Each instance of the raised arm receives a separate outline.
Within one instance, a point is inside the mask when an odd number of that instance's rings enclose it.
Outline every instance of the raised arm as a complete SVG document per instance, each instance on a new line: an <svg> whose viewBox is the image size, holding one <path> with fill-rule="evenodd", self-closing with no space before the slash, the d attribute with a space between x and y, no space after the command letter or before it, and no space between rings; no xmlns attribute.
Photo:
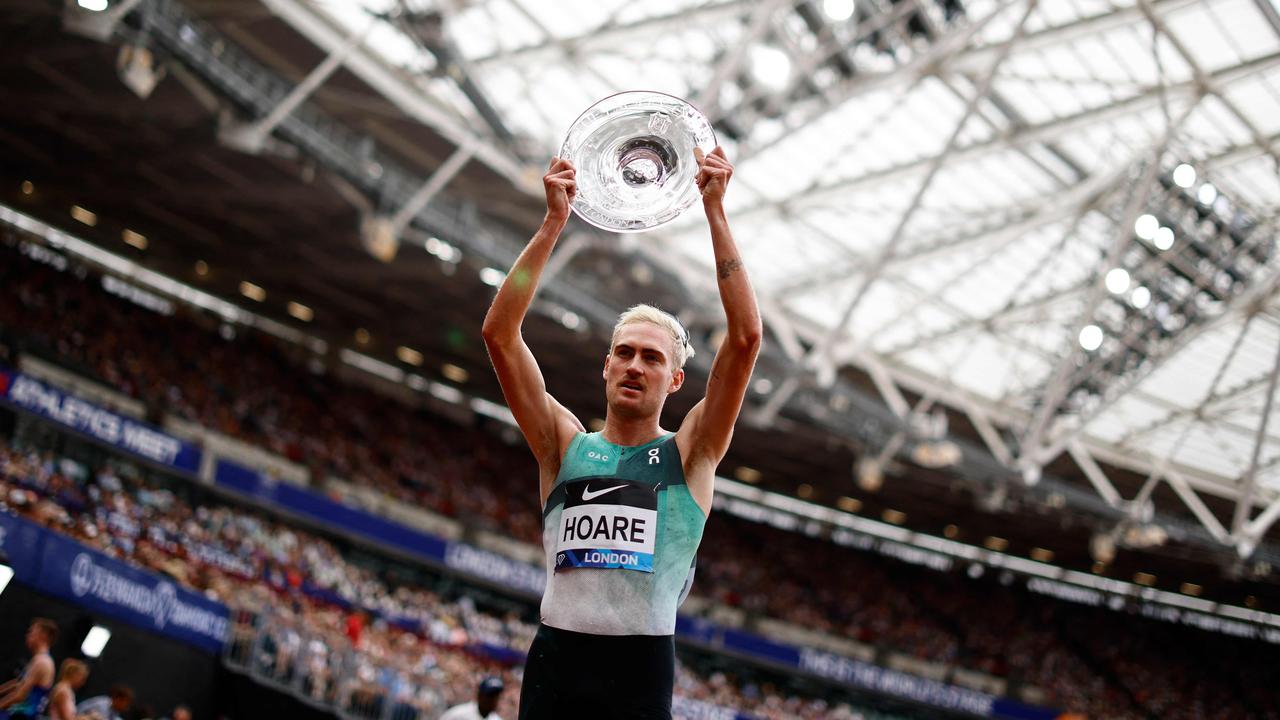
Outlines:
<svg viewBox="0 0 1280 720"><path fill-rule="evenodd" d="M518 258L502 284L484 320L482 335L508 405L542 469L544 485L549 471L552 476L558 468L561 439L582 425L546 392L544 379L533 355L522 337L521 327L537 288L541 273L567 221L576 189L573 166L569 161L556 158L543 179L548 209L543 223Z"/></svg>
<svg viewBox="0 0 1280 720"><path fill-rule="evenodd" d="M35 658L31 661L21 677L16 679L15 683L9 687L6 693L0 699L0 709L9 708L26 699L32 689L41 677L52 678L52 662L46 655Z"/></svg>
<svg viewBox="0 0 1280 720"><path fill-rule="evenodd" d="M703 508L710 508L715 468L726 454L762 341L762 325L755 295L732 236L723 205L724 194L733 171L721 148L704 157L697 151L700 170L697 181L703 196L703 203L711 234L719 292L727 322L727 333L714 358L705 396L689 413L679 431L691 493Z"/></svg>

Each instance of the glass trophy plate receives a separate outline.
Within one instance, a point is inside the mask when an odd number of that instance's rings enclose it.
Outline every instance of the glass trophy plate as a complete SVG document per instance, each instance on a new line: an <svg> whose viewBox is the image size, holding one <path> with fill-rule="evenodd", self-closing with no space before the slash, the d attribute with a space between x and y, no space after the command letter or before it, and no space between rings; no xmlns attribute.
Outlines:
<svg viewBox="0 0 1280 720"><path fill-rule="evenodd" d="M615 232L640 232L650 230L674 219L701 197L695 181L698 169L693 148L710 153L718 144L710 122L698 109L677 97L658 92L632 91L609 96L586 109L571 126L559 154L576 166L577 193L572 208L581 218L600 228Z"/></svg>

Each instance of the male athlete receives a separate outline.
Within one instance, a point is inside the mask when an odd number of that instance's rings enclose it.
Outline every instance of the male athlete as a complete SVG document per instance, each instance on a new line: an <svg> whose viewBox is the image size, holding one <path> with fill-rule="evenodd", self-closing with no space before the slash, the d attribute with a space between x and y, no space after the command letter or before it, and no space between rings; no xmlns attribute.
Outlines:
<svg viewBox="0 0 1280 720"><path fill-rule="evenodd" d="M720 147L708 155L697 152L698 183L710 229L721 299L727 318L727 333L715 356L705 394L672 435L658 424L666 397L680 389L685 380L684 363L693 353L686 331L674 317L647 305L634 306L619 318L603 368L607 408L604 431L587 434L579 420L548 394L538 366L520 331L542 271L569 216L576 190L574 166L555 158L543 180L548 209L545 220L518 259L497 294L484 322L483 335L506 399L539 464L548 582L541 606L541 625L529 651L520 699L519 720L554 718L671 719L676 611L692 579L693 562L712 503L714 471L726 452L761 343L762 329L756 300L729 229L722 201L733 170Z"/></svg>
<svg viewBox="0 0 1280 720"><path fill-rule="evenodd" d="M45 618L33 618L25 637L26 645L31 654L31 659L20 677L0 685L0 720L15 720L40 717L44 712L46 703L55 679L55 665L49 651L58 634L58 627L53 621Z"/></svg>

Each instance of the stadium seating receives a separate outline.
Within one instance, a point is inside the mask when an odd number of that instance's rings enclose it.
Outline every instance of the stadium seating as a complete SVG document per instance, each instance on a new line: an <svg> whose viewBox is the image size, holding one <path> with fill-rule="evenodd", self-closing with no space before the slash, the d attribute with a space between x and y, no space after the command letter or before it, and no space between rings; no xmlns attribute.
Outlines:
<svg viewBox="0 0 1280 720"><path fill-rule="evenodd" d="M0 336L26 352L41 355L141 401L154 418L166 413L253 444L307 467L315 484L336 476L477 527L533 544L540 542L540 516L530 484L537 473L526 450L495 441L492 435L413 410L370 390L319 374L302 350L183 308L168 317L108 295L91 274L61 271L18 254L11 236L0 263ZM700 555L694 605L739 609L751 620L776 619L933 663L977 671L1040 691L1046 704L1098 717L1280 717L1274 701L1277 677L1274 648L1068 604L1005 587L996 579L938 573L717 514L709 523ZM288 592L306 582L348 604L359 601L381 615L428 618L521 651L529 640L529 623L477 614L426 590L390 589L382 578L343 560L333 544L280 524L224 508L191 509L169 496L142 487L110 495L115 512L52 467L51 461L5 451L5 480L36 494L21 510L45 523L70 528L82 541L160 571L219 597ZM803 701L748 689L736 683L684 673L679 688L686 695L772 717L840 717ZM312 597L298 611L310 632L340 632L344 615ZM165 549L165 537L188 533L207 556L179 560ZM1231 672L1196 661L1213 656L1235 657ZM471 680L445 683L447 701ZM393 647L397 631L389 629L383 643ZM820 588L810 581L819 575L828 581Z"/></svg>

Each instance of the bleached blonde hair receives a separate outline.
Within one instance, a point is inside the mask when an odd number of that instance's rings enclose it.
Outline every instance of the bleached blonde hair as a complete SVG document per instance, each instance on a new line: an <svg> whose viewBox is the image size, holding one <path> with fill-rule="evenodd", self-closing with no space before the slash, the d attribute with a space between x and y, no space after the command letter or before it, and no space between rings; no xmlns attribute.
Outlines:
<svg viewBox="0 0 1280 720"><path fill-rule="evenodd" d="M673 344L672 358L675 369L682 369L687 361L695 355L695 351L690 342L688 334L682 324L672 315L654 306L646 304L637 304L624 311L619 317L613 329L610 345L611 349L616 342L621 329L627 325L638 323L649 323L659 326L670 334Z"/></svg>

